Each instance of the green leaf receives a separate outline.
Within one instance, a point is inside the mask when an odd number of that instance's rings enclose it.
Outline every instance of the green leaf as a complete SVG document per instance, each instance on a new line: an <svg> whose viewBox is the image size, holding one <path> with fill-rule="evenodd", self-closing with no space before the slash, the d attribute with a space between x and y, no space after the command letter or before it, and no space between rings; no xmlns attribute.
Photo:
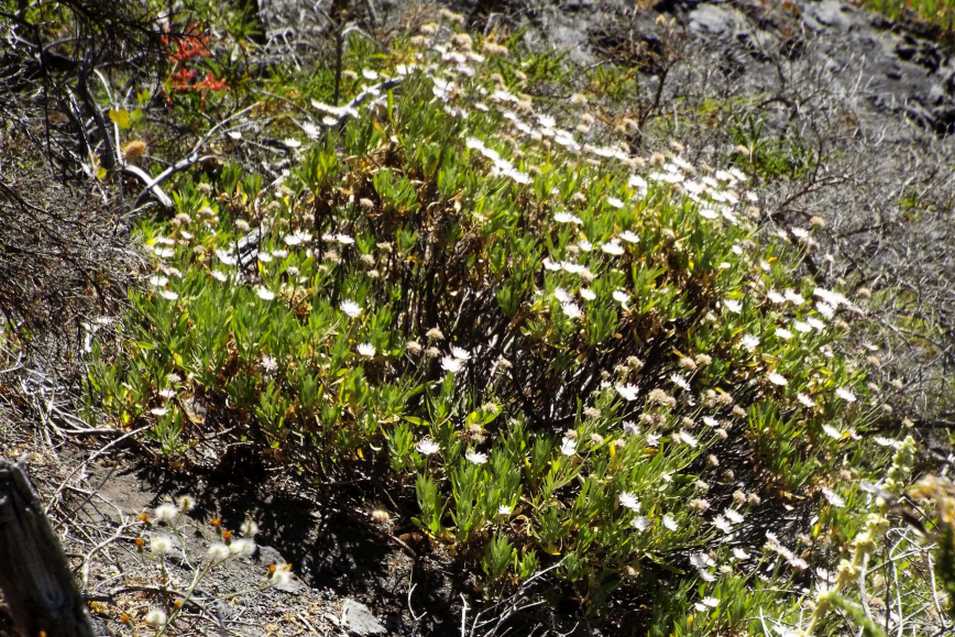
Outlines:
<svg viewBox="0 0 955 637"><path fill-rule="evenodd" d="M129 128L131 124L131 119L129 111L122 109L110 109L108 115L111 121L121 129L124 130Z"/></svg>

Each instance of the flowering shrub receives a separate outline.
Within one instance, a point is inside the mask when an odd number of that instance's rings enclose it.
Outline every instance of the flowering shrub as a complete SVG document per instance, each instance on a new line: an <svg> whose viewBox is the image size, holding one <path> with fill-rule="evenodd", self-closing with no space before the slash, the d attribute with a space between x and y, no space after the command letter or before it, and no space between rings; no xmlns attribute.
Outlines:
<svg viewBox="0 0 955 637"><path fill-rule="evenodd" d="M229 164L211 181L180 180L174 219L142 224L142 239L156 266L144 289L132 292L123 354L92 365L89 393L126 428L151 423L154 443L172 458L187 462L192 447L215 436L248 440L273 462L287 463L314 481L360 472L381 478L409 508L398 513L483 576L481 586L493 596L557 561L564 592L597 609L621 586L643 599L656 595L643 621L669 634L742 631L759 624L758 607L784 615L791 610L772 582L805 575L812 564L833 562L863 530L869 500L858 480L884 468L887 454L860 442L875 408L862 370L838 347L855 307L851 300L798 274L800 257L813 247L812 229L793 228L790 237L764 237L755 225L760 200L741 171L693 165L678 146L641 158L611 140L615 112L599 107L599 96L576 94L553 109L521 92L539 79L500 42L482 41L431 23L415 37L374 58L357 40L348 61L355 69L349 106L329 105L331 81L318 77L303 94L313 118L300 126L306 140L286 139L298 161L272 185Z"/></svg>

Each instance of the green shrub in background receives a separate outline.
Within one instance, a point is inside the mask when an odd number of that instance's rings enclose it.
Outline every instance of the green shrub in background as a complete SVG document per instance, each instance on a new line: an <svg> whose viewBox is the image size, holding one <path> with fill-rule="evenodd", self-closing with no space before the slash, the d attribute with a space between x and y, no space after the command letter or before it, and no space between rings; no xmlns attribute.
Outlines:
<svg viewBox="0 0 955 637"><path fill-rule="evenodd" d="M246 441L268 459L318 483L337 476L369 474L411 507L398 513L476 573L489 597L510 590L540 569L559 562L560 589L597 613L618 588L647 599L646 622L658 634L710 634L761 629L761 614L793 619L804 597L784 584L848 553L873 502L859 480L877 478L889 456L861 440L878 404L865 385L866 374L838 346L856 308L848 298L797 275L800 257L813 246L812 228L793 228L797 242L760 236L754 222L759 203L742 172L694 166L677 149L637 158L608 138L595 97L577 94L548 113L521 91L559 69L541 70L538 58L510 56L502 43L478 42L443 25L425 25L421 34L382 55L354 36L345 59L355 81L344 84L346 99L391 77L401 82L351 108L332 105L330 71L299 82L294 92L313 119L286 133L297 158L289 174L271 184L230 164L214 175L179 179L173 219L145 221L138 230L156 269L132 296L120 354L95 353L89 376L91 402L126 428L148 424L155 444L171 461L187 463L200 441ZM261 118L279 104L262 103Z"/></svg>

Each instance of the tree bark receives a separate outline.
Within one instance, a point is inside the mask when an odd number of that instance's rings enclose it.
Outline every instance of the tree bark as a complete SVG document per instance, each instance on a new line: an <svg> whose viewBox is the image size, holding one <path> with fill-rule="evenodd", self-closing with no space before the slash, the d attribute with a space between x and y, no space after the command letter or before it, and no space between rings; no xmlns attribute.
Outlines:
<svg viewBox="0 0 955 637"><path fill-rule="evenodd" d="M0 586L19 634L25 637L93 637L93 632L82 596L77 589L61 546L47 519L43 508L22 467L9 461L0 459Z"/></svg>

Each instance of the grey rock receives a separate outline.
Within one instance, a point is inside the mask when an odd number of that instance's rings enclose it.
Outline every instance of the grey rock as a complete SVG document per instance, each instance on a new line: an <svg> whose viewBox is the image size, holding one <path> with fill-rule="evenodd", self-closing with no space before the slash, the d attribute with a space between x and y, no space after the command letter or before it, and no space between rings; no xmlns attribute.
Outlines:
<svg viewBox="0 0 955 637"><path fill-rule="evenodd" d="M386 632L386 629L365 605L350 598L346 598L343 604L342 614L340 623L343 628L354 634L359 636L381 634Z"/></svg>

